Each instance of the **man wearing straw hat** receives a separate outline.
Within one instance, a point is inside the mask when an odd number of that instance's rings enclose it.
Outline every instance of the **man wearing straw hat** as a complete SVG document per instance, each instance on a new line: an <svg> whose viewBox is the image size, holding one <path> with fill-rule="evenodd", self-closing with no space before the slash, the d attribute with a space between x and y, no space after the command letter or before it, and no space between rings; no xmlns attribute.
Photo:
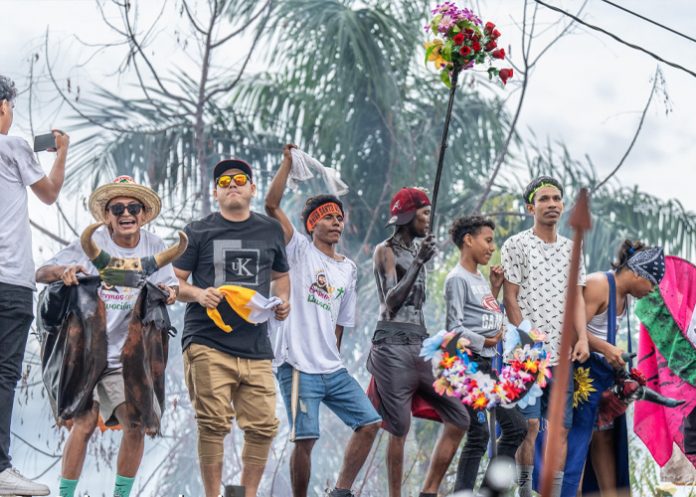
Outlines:
<svg viewBox="0 0 696 497"><path fill-rule="evenodd" d="M230 285L244 287L264 297L275 295L282 302L274 307L276 320L284 320L290 312L289 297L290 286L283 231L279 221L251 210L251 202L256 193L251 165L239 159L229 159L218 162L213 171L213 195L221 210L187 225L185 231L191 241L187 250L174 266L181 288L179 299L187 303L182 343L186 381L198 425L198 452L200 466L206 497L217 497L220 493L224 452L223 438L231 431L233 417L244 434L241 483L245 488L245 497L255 497L265 468L271 445L280 424L276 416L276 390L272 367L273 352L266 323L247 322L232 309L232 318L237 322L224 332L209 318L208 311L217 309L223 300L221 288ZM224 303L219 310L228 310Z"/></svg>
<svg viewBox="0 0 696 497"><path fill-rule="evenodd" d="M178 282L170 262L184 247L166 248L161 238L141 228L158 216L162 205L157 194L147 187L137 184L129 176L120 176L111 183L103 185L93 192L89 199L89 209L95 219L105 226L93 225L86 229L81 238L62 250L36 271L37 282L49 283L61 280L67 286L79 284L78 274L103 276L114 267L140 266L144 271L125 273L116 272L112 275L140 276L152 272L146 279L168 293L167 304L175 303ZM98 290L100 299L105 303L107 342L107 367L96 384L91 408L73 418L63 454L59 496L73 497L84 463L88 442L101 416L107 426L119 424L124 428L118 457L116 482L113 495L120 497L129 496L143 453L145 432L143 426L128 422L126 397L121 357L128 334L128 326L132 310L140 291L140 286L118 286L105 283ZM147 260L154 260L154 265L148 264ZM142 287L143 279L137 283Z"/></svg>

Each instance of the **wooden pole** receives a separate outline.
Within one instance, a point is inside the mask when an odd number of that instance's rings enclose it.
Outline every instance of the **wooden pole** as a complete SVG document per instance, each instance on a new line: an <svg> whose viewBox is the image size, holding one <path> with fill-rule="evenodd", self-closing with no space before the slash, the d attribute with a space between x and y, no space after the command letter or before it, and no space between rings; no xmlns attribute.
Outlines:
<svg viewBox="0 0 696 497"><path fill-rule="evenodd" d="M578 296L578 280L583 238L585 231L589 229L591 225L589 208L588 191L584 188L579 193L569 223L575 232L574 236L564 313L561 338L559 364L555 367L549 407L548 424L544 447L544 463L541 478L541 497L551 497L554 475L558 471L564 469L559 466L561 451L561 437L565 407L567 386L570 379L570 353L572 340L576 333L574 325L575 319L575 312Z"/></svg>
<svg viewBox="0 0 696 497"><path fill-rule="evenodd" d="M449 129L457 85L458 81L459 69L455 68L452 73L451 82L448 105L445 120L439 151L435 180L431 202L431 207L430 230L434 232L434 224L437 200L438 196L446 149Z"/></svg>

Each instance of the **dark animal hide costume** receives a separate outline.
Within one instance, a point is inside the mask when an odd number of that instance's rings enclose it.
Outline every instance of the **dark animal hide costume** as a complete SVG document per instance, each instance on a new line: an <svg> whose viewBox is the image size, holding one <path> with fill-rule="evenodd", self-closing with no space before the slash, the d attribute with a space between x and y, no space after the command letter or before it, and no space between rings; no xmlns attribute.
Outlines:
<svg viewBox="0 0 696 497"><path fill-rule="evenodd" d="M102 280L96 276L79 279L80 285L66 286L61 282L52 283L40 294L38 323L41 334L41 354L43 378L54 414L60 424L91 409L93 392L97 382L107 366L106 316L104 304L97 294ZM172 328L166 308L167 294L148 281L141 290L131 315L127 338L121 355L127 411L127 421L130 426L142 426L146 433L153 436L159 433L160 418L164 408L165 390L165 373L169 335Z"/></svg>

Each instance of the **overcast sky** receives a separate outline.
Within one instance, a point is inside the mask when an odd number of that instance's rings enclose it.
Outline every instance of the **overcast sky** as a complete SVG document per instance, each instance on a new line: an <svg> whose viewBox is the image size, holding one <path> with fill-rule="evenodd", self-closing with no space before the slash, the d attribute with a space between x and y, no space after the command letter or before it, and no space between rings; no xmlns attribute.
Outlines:
<svg viewBox="0 0 696 497"><path fill-rule="evenodd" d="M623 46L602 34L580 29L565 37L546 53L533 73L520 121L522 131L532 130L541 144L548 139L565 143L574 158L589 155L601 173L607 173L616 165L631 140L652 85L651 78L658 64L651 57ZM0 0L0 73L12 77L22 89L27 85L31 54L41 53L37 68L39 79L33 112L35 132L45 132L52 126L68 128L65 117L70 114L52 92L44 70L43 37L50 30L50 57L63 84L70 77L73 92L78 86L85 92L94 82L128 93L127 80L113 74L119 61L118 50L107 51L87 62L88 56L94 50L82 47L75 37L88 42L107 42L116 39L104 25L93 0ZM696 212L696 141L692 135L696 113L696 78L662 64L670 105L666 107L661 95L654 100L638 142L619 174L621 181L663 198L676 198L688 209ZM589 0L582 17L696 72L696 44L636 19L599 0ZM685 0L614 0L696 39L696 2ZM520 35L515 23L521 19L522 0L489 0L480 2L482 18L496 22L503 33L502 40L516 63L520 63ZM165 28L157 37L153 61L191 68L191 60L175 43L178 34ZM34 200L30 204L30 216L69 239L74 236L59 225L56 207L44 207ZM15 126L11 132L31 139L27 94L22 94L18 100ZM40 263L59 247L35 232L35 257ZM69 217L81 214L80 196L64 195L60 200ZM559 15L539 6L538 19L541 29L558 20ZM161 2L140 0L135 2L145 18L151 17ZM238 43L218 65L234 64L245 51ZM171 0L162 17L167 26L174 25L177 17L175 3ZM547 1L575 12L583 2L578 0ZM551 27L535 44L534 53L558 32L559 27ZM41 160L48 171L52 156L43 152ZM507 103L513 109L519 97L517 92Z"/></svg>
<svg viewBox="0 0 696 497"><path fill-rule="evenodd" d="M646 55L623 46L604 35L582 28L565 37L544 55L532 75L520 122L521 132L533 131L538 142L559 141L566 144L573 157L589 156L600 172L605 174L617 164L632 138L652 85L651 79L659 62ZM20 86L25 86L28 80L30 53L39 52L40 59L36 66L40 78L34 106L34 126L38 132L52 125L64 127L68 109L55 98L43 68L43 37L50 30L50 54L60 81L71 78L73 92L78 85L85 93L95 82L127 93L129 79L113 74L123 51L113 49L88 60L93 50L82 46L77 40L103 43L117 39L104 25L93 0L0 0L5 21L0 33L0 73L14 77ZM696 78L661 63L670 103L666 108L661 94L655 98L648 113L640 138L618 176L624 185L636 184L643 190L663 198L676 198L689 210L696 211L696 196L692 194L696 177L696 142L691 135L693 117L696 113ZM588 0L583 19L613 32L626 40L643 46L668 59L696 70L696 44L622 12L600 0ZM620 0L623 5L696 38L692 20L696 17L696 3L685 1ZM515 62L521 63L519 26L523 1L514 0L487 0L479 3L482 17L496 22L503 32L502 40ZM171 28L157 33L152 56L155 62L193 68L191 60L176 44L177 33ZM535 42L532 53L538 52L559 30L559 26L549 26L561 16L540 6L538 13L539 30L549 27ZM27 99L23 94L18 103L16 124L12 132L30 138ZM161 4L154 2L136 2L143 20L150 20ZM245 47L235 44L218 64L232 64L242 56ZM55 208L45 208L32 201L32 217L56 216ZM176 2L170 1L164 11L164 19L173 27L177 18ZM569 11L577 11L582 2L578 0L553 2ZM78 199L64 196L62 202L67 210L76 209ZM50 154L43 153L41 158L45 166L50 167ZM512 110L519 96L517 91L508 101Z"/></svg>

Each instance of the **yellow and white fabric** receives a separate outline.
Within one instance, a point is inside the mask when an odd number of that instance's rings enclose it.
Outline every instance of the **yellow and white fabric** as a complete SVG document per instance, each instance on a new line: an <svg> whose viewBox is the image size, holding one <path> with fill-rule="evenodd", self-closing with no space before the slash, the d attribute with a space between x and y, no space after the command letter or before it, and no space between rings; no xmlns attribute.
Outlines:
<svg viewBox="0 0 696 497"><path fill-rule="evenodd" d="M224 301L231 307L234 312L247 322L256 324L268 321L274 314L275 307L282 303L281 299L277 297L268 298L264 296L252 289L235 285L224 285L217 288L224 295ZM233 327L224 322L222 315L218 309L207 309L207 314L220 329L227 333L233 332Z"/></svg>

